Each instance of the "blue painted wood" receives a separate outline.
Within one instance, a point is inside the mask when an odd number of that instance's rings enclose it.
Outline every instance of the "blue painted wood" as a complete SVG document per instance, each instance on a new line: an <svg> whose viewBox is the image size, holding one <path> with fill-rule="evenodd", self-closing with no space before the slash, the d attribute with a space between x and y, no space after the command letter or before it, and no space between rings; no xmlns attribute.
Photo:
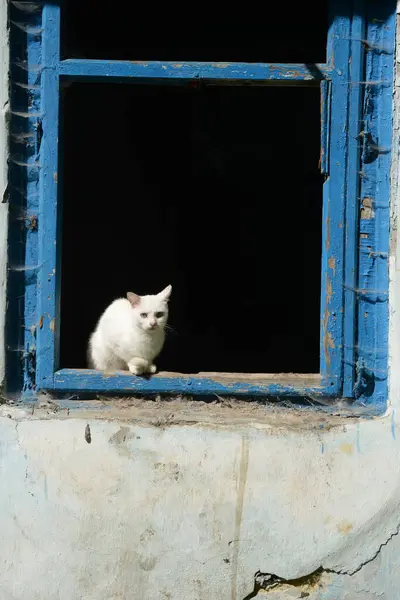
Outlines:
<svg viewBox="0 0 400 600"><path fill-rule="evenodd" d="M321 296L320 368L325 385L331 388L340 396L342 392L343 382L343 339L344 331L343 294L345 250L345 240L344 229L345 225L346 183L347 172L346 155L348 143L347 128L349 116L349 87L350 76L349 65L351 54L351 42L350 37L352 17L347 1L335 2L333 8L340 16L333 19L328 36L328 63L335 66L332 74L331 87L332 98L330 119L332 124L329 139L330 143L329 156L329 176L324 184L323 197Z"/></svg>
<svg viewBox="0 0 400 600"><path fill-rule="evenodd" d="M356 13L352 19L351 32L349 71L350 84L348 88L349 98L349 112L347 138L347 170L346 193L345 232L344 295L344 329L343 352L343 395L351 398L354 394L354 387L356 379L356 341L357 303L352 288L357 287L358 275L358 253L359 201L360 179L359 175L360 167L360 145L358 139L361 128L361 112L362 86L359 82L363 81L365 76L364 68L364 47L360 40L365 39L366 30L363 1L357 0L355 4Z"/></svg>
<svg viewBox="0 0 400 600"><path fill-rule="evenodd" d="M27 211L38 212L39 232L30 231L24 240L24 264L29 267L24 274L23 322L20 327L25 331L23 354L36 358L24 364L25 388L30 395L36 382L39 389L94 391L112 393L183 393L191 395L246 395L253 396L352 395L355 388L361 400L384 406L386 394L387 346L387 288L388 220L388 178L390 154L376 149L384 144L390 148L391 119L392 55L378 50L381 44L394 44L394 22L374 7L363 43L362 1L355 0L357 18L350 14L350 2L338 0L332 5L337 15L329 32L328 65L288 65L175 63L74 60L59 61L60 12L58 6L47 4L43 11L43 40L38 27L28 40L27 71L31 77L27 84L32 87L29 119L37 119L36 130L44 132L33 155L15 155L12 159L26 179ZM322 88L331 87L332 101L330 109L323 114L323 144L329 147L321 166L328 176L324 186L321 321L321 384L306 388L279 381L221 383L220 379L188 377L155 377L148 381L127 375L109 376L93 371L63 370L57 373L57 336L60 314L58 305L60 278L58 270L57 228L60 221L57 206L59 76L70 80L180 83L199 80L225 84L315 85L322 82ZM367 97L374 100L363 106L368 130L364 130L364 159L361 198L369 193L375 204L375 219L359 219L357 169L359 157L359 140L352 139L359 123L358 113L364 88ZM367 48L365 81L385 80L382 86L362 86L362 45ZM365 393L371 373L374 383L372 396ZM386 0L379 5L382 11L389 6L395 11L394 2ZM36 333L37 352L32 353L32 330ZM358 244L360 248L360 280L357 279ZM34 99L33 88L40 90L41 104ZM361 235L370 237L354 238L360 222ZM371 312L371 319L365 318L366 304ZM40 189L36 185L40 169ZM333 125L329 134L328 121Z"/></svg>
<svg viewBox="0 0 400 600"><path fill-rule="evenodd" d="M330 77L332 69L326 65L282 64L212 63L191 62L187 63L171 62L146 62L69 59L61 61L58 68L60 76L74 79L122 81L135 82L142 80L200 80L226 82L253 82L258 85L275 81L282 82L317 82Z"/></svg>
<svg viewBox="0 0 400 600"><path fill-rule="evenodd" d="M38 188L40 165L39 156L41 116L39 87L41 72L39 67L41 47L40 30L40 14L27 14L20 6L10 5L11 35L11 105L9 193L9 203L8 284L7 288L8 300L6 355L6 384L8 390L29 393L34 389L36 362L36 338L37 273L39 268L37 246L37 217L39 193ZM20 68L21 61L25 68Z"/></svg>
<svg viewBox="0 0 400 600"><path fill-rule="evenodd" d="M56 68L59 62L60 7L54 4L46 4L43 10L42 70L41 87L42 109L43 114L42 127L43 133L40 151L41 172L40 177L39 234L39 259L40 269L38 273L38 306L37 317L39 325L37 332L37 360L36 383L38 389L52 384L54 371L56 370L56 351L59 326L59 317L56 313L58 290L57 279L57 251L58 199L58 138L59 116L59 79Z"/></svg>
<svg viewBox="0 0 400 600"><path fill-rule="evenodd" d="M327 396L326 392L318 383L314 377L315 385L287 385L284 381L284 376L276 382L272 381L231 381L225 382L211 376L197 377L189 376L154 376L149 379L134 376L127 372L122 372L107 374L93 370L63 369L55 373L53 389L57 391L85 391L89 392L147 394L169 394L210 395L217 394L222 396L235 395L260 396L264 397L285 395L290 396Z"/></svg>
<svg viewBox="0 0 400 600"><path fill-rule="evenodd" d="M358 206L360 216L359 239L359 273L358 288L352 292L358 304L357 369L355 392L361 403L385 407L387 402L388 350L388 325L389 321L388 288L389 225L390 172L392 137L393 57L395 33L395 1L376 3L369 0L366 4L367 17L366 46L366 71L363 89L363 107L361 136L358 141L362 144L361 183ZM388 18L388 6L392 12Z"/></svg>

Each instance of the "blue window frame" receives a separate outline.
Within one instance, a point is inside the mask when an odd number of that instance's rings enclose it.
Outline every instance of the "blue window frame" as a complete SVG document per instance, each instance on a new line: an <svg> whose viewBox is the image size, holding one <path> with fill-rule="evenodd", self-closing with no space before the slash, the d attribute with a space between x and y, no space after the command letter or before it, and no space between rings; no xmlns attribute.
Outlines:
<svg viewBox="0 0 400 600"><path fill-rule="evenodd" d="M394 42L395 38L395 0L382 0L378 3L367 0L332 0L326 64L185 63L66 59L60 57L61 8L57 3L17 3L11 5L11 97L12 105L9 201L10 205L7 349L7 385L10 390L19 389L27 397L36 391L120 393L267 396L347 398L382 409L387 400L388 330L389 174L390 166ZM137 83L144 82L185 83L199 80L215 84L319 86L321 91L321 168L325 176L323 196L320 373L308 375L276 374L250 378L244 376L157 376L147 380L122 373L107 375L92 370L59 369L58 360L60 320L61 251L60 232L62 201L58 186L62 133L60 129L60 93L62 84L69 81Z"/></svg>

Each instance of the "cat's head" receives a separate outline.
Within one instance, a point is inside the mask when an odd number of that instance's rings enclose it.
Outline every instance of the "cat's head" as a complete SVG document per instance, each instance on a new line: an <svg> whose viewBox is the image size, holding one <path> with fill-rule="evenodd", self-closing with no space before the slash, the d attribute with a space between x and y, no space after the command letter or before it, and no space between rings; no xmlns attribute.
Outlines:
<svg viewBox="0 0 400 600"><path fill-rule="evenodd" d="M158 294L154 295L139 296L132 292L127 292L127 298L131 305L133 310L133 315L137 326L146 331L156 331L165 327L168 319L168 302L172 289L171 284Z"/></svg>

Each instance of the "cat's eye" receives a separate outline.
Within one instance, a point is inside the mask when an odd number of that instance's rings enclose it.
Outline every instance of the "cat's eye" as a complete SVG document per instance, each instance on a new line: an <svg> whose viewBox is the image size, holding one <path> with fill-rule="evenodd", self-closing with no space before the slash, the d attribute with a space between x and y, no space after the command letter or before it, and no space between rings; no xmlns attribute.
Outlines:
<svg viewBox="0 0 400 600"><path fill-rule="evenodd" d="M155 314L156 318L162 318L164 316L164 312L156 312Z"/></svg>
<svg viewBox="0 0 400 600"><path fill-rule="evenodd" d="M143 318L147 318L148 314L149 313L140 313L140 317Z"/></svg>

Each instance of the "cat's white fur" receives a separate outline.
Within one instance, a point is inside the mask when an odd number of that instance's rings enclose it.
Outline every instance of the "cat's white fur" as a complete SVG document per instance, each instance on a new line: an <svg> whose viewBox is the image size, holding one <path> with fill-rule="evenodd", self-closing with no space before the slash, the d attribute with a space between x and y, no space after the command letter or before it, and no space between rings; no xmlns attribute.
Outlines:
<svg viewBox="0 0 400 600"><path fill-rule="evenodd" d="M154 360L160 352L163 346L165 338L165 328L168 317L168 302L172 288L169 286L157 295L139 296L131 292L127 293L127 298L121 298L116 300L109 305L100 318L95 330L90 338L88 351L89 361L95 369L104 371L127 370L136 375L156 372Z"/></svg>

